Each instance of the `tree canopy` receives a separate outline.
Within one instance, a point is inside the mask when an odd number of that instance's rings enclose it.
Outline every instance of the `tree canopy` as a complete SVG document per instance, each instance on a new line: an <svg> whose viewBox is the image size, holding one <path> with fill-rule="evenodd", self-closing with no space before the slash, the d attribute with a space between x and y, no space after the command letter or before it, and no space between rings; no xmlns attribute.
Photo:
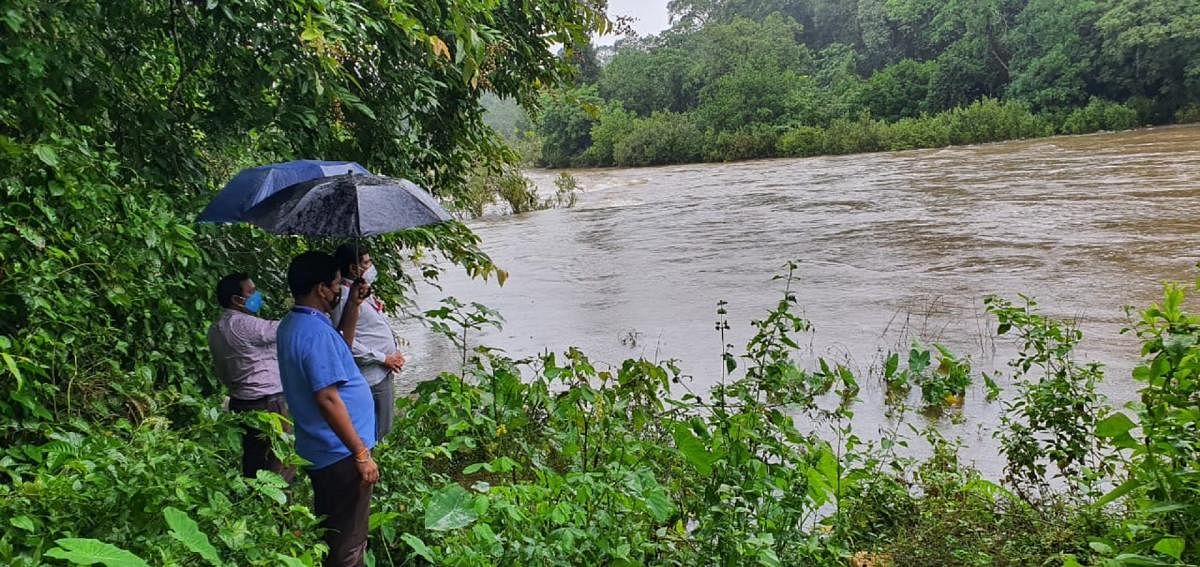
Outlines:
<svg viewBox="0 0 1200 567"><path fill-rule="evenodd" d="M467 196L466 178L475 163L512 161L515 157L483 121L482 96L492 94L531 105L541 90L575 73L570 63L554 55L553 45L583 42L608 26L604 3L579 0L356 2L334 0L60 1L13 0L0 13L0 217L0 386L12 395L0 399L0 444L37 436L73 418L142 418L184 396L201 394L210 383L202 327L214 311L210 288L221 274L233 270L252 272L279 309L286 293L280 282L285 260L304 243L237 227L194 227L195 216L222 185L241 167L300 158L354 160L377 173L410 178L453 205ZM451 223L382 240L379 248L437 249L479 276L496 270L464 225Z"/></svg>
<svg viewBox="0 0 1200 567"><path fill-rule="evenodd" d="M1200 1L1080 0L1066 2L1031 0L673 0L669 5L674 26L660 35L619 41L611 62L598 73L598 96L646 119L658 111L685 115L707 139L706 159L735 159L718 140L741 137L764 149L753 157L785 154L772 139L795 127L827 129L837 120L890 122L937 115L987 99L1013 102L1049 120L1053 131L1067 132L1067 117L1097 100L1135 110L1137 124L1171 122L1178 116L1192 116L1200 100ZM627 164L594 160L606 152L587 152L584 120L598 127L600 114L583 112L572 126L576 147L562 146L555 121L541 123L544 163L551 166ZM547 101L550 106L578 98L561 96ZM1098 128L1124 126L1124 119Z"/></svg>

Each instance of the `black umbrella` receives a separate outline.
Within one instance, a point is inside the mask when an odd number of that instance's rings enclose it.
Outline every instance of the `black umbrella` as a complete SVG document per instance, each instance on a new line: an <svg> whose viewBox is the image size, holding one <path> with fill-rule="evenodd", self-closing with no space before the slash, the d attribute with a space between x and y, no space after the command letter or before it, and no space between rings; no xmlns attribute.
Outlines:
<svg viewBox="0 0 1200 567"><path fill-rule="evenodd" d="M243 220L276 234L343 237L367 237L453 219L430 195L411 181L368 175L342 175L316 179L288 187L256 205L245 213Z"/></svg>

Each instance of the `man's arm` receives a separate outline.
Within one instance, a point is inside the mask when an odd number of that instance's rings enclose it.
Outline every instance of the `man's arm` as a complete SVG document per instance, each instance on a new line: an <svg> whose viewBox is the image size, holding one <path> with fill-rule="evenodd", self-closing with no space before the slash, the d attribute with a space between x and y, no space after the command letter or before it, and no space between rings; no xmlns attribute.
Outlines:
<svg viewBox="0 0 1200 567"><path fill-rule="evenodd" d="M277 335L278 327L280 322L276 320L268 320L253 316L249 316L246 330L250 343L260 346L274 346L277 341Z"/></svg>
<svg viewBox="0 0 1200 567"><path fill-rule="evenodd" d="M351 452L364 484L374 484L378 479L379 475L377 466L371 457L368 449L355 430L347 409L338 391L336 384L317 391L314 396L317 405L322 416L337 436Z"/></svg>
<svg viewBox="0 0 1200 567"><path fill-rule="evenodd" d="M353 349L356 331L361 305L370 292L369 286L364 283L356 282L349 289L342 302L343 312L337 325L339 331L348 346Z"/></svg>

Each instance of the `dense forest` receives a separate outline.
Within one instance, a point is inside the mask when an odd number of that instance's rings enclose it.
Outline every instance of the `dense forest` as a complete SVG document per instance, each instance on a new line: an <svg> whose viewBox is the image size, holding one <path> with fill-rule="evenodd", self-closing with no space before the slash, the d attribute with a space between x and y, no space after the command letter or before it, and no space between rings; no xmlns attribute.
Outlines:
<svg viewBox="0 0 1200 567"><path fill-rule="evenodd" d="M632 165L907 149L1081 132L1200 120L1200 4L1195 0L851 0L672 0L672 27L658 35L623 39L600 58L589 44L566 51L582 65L574 86L543 97L528 158L550 167Z"/></svg>

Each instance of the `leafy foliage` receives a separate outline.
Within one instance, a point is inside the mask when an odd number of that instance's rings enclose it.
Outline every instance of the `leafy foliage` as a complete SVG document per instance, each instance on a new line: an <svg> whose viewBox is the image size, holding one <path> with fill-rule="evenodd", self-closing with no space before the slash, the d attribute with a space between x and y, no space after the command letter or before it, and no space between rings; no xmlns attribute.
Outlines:
<svg viewBox="0 0 1200 567"><path fill-rule="evenodd" d="M997 434L1008 461L1007 480L1022 491L1046 490L1048 462L1057 468L1056 476L1065 480L1072 489L1085 488L1096 476L1113 472L1110 452L1106 452L1096 436L1096 431L1109 411L1106 400L1095 389L1104 376L1099 364L1078 364L1070 355L1083 334L1072 326L1037 313L1037 302L1024 296L1024 305L1019 306L993 296L985 301L987 308L999 321L998 335L1014 334L1020 343L1019 355L1010 363L1019 379L1017 397L1005 404L1004 428Z"/></svg>
<svg viewBox="0 0 1200 567"><path fill-rule="evenodd" d="M0 554L5 565L37 565L55 556L73 560L123 560L118 548L156 565L221 560L238 565L276 565L285 557L311 565L321 553L308 507L290 503L281 480L235 477L241 422L218 416L219 395L203 333L215 310L211 287L225 272L249 271L268 297L268 316L285 309L283 276L286 259L307 247L333 244L272 237L244 227L194 227L195 216L230 177L242 167L299 158L354 159L377 173L412 178L451 206L468 201L467 178L476 162L511 163L517 158L483 122L481 99L487 93L533 105L544 86L557 84L574 72L570 63L553 55L550 45L580 41L608 27L602 3L552 0L518 4L483 1L354 2L230 0L157 2L73 0L52 3L17 0L0 9L0 285ZM417 278L436 280L447 259L476 277L503 277L468 228L454 221L377 240L380 268L395 275L379 292L400 303ZM194 527L171 510L189 511Z"/></svg>
<svg viewBox="0 0 1200 567"><path fill-rule="evenodd" d="M926 0L676 0L670 3L674 26L660 35L619 41L611 62L601 70L591 108L615 103L643 118L659 113L689 117L708 142L699 154L677 153L664 162L659 148L638 140L651 154L616 159L608 157L621 138L641 135L633 127L606 127L603 135L588 142L585 126L563 123L558 114L548 113L542 129L544 145L555 157L539 162L554 168L572 165L626 165L894 150L1130 128L1143 124L1192 120L1191 105L1200 105L1200 33L1200 5L1194 0L1175 0L1146 6L1135 0L960 0L933 2ZM982 108L1002 108L1006 117L1029 114L1025 124L989 124L984 131L971 131L970 121L994 119L980 112ZM834 135L817 147L809 128L832 130ZM890 140L863 130L864 126L897 131ZM804 132L785 144L788 131ZM562 145L560 136L570 137L572 144Z"/></svg>

